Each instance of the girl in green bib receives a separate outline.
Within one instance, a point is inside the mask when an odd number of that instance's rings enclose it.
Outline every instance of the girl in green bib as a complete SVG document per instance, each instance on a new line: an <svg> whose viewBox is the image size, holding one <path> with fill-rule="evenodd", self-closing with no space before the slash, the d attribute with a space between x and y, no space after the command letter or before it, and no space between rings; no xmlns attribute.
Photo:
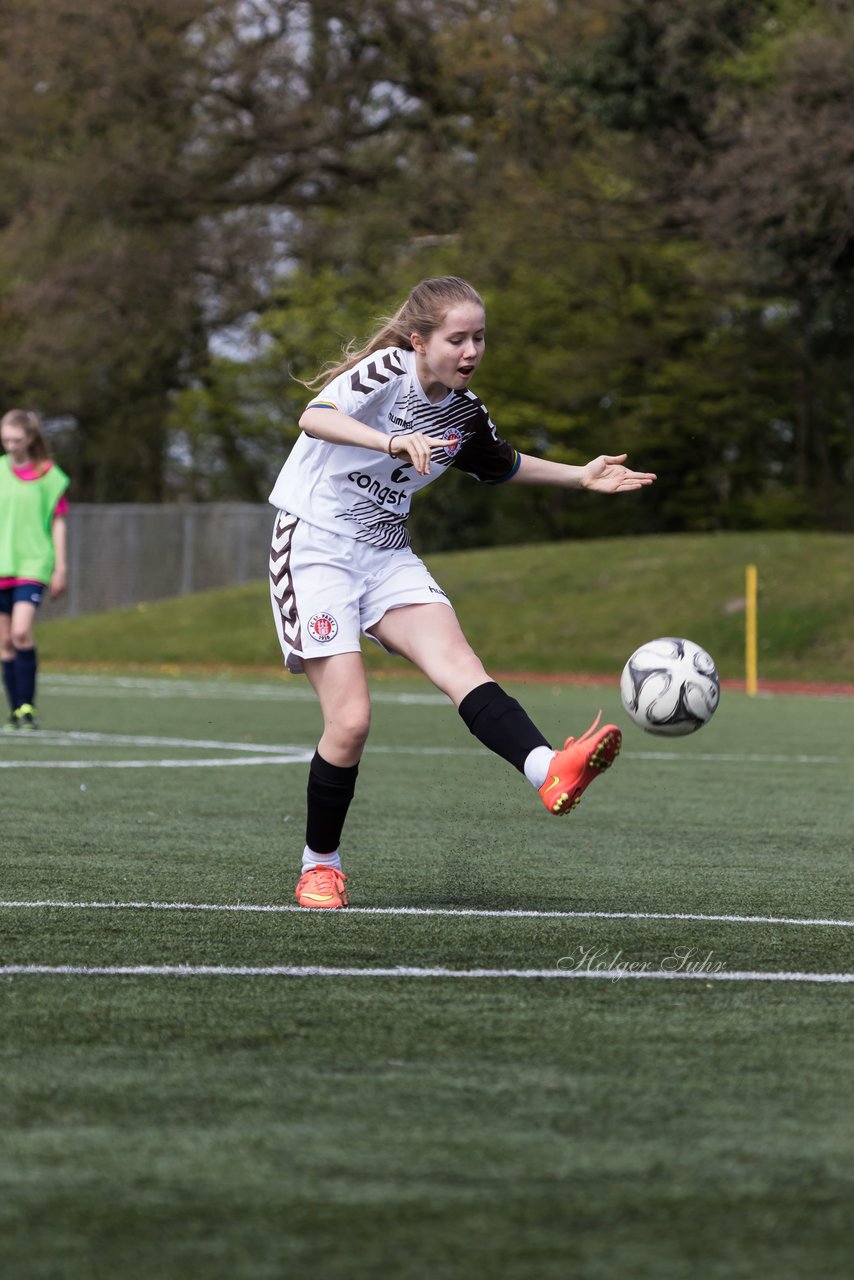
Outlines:
<svg viewBox="0 0 854 1280"><path fill-rule="evenodd" d="M0 440L5 454L0 457L0 650L4 684L10 706L9 729L36 729L35 697L37 658L33 633L35 614L46 587L53 598L59 596L66 588L66 525L68 476L51 460L38 416L32 412L12 409L0 419Z"/></svg>

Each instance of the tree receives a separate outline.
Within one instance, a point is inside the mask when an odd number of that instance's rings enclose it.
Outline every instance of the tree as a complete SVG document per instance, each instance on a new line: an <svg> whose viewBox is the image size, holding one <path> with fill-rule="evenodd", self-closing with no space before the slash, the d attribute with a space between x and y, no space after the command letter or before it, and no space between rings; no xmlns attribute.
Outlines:
<svg viewBox="0 0 854 1280"><path fill-rule="evenodd" d="M769 0L755 7L729 3L620 0L604 38L581 51L568 71L577 101L589 116L632 142L647 171L634 170L659 217L662 234L692 235L729 254L733 281L764 302L767 327L781 348L781 382L790 392L777 424L776 440L789 446L769 460L775 484L794 488L792 507L831 527L852 527L851 485L854 480L854 429L851 411L852 377L843 353L850 350L854 313L850 304L854 258L854 18L839 0Z"/></svg>
<svg viewBox="0 0 854 1280"><path fill-rule="evenodd" d="M711 241L736 250L750 263L752 279L791 298L789 361L796 374L793 399L793 444L787 475L802 494L810 494L829 522L851 526L851 485L854 480L854 429L850 409L854 385L849 356L854 334L854 135L854 17L829 5L809 6L800 23L778 24L729 69L726 98L714 130L715 146L699 173L695 194L685 201Z"/></svg>
<svg viewBox="0 0 854 1280"><path fill-rule="evenodd" d="M328 0L133 0L106 8L95 1L34 0L27 6L0 4L3 75L0 92L4 147L0 168L0 316L7 339L0 357L0 381L6 403L25 400L67 425L64 454L81 498L149 500L164 497L167 409L173 392L209 380L210 339L266 305L272 282L294 256L310 258L313 232L304 212L351 208L360 191L372 192L396 170L410 140L414 159L429 149L444 105L433 82L435 5L354 0L344 12Z"/></svg>
<svg viewBox="0 0 854 1280"><path fill-rule="evenodd" d="M5 403L28 402L49 415L81 498L263 497L296 427L306 379L335 354L336 339L362 334L418 277L448 270L471 277L486 295L497 358L488 359L478 385L504 432L521 446L575 461L625 441L637 462L663 473L653 495L609 515L583 501L512 488L496 504L441 486L442 524L466 541L586 532L647 527L690 528L797 519L851 526L851 296L852 19L841 0L604 0L595 7L583 0L350 0L129 0L121 6L42 0L18 7L0 0L0 118L5 138L0 160L0 383Z"/></svg>
<svg viewBox="0 0 854 1280"><path fill-rule="evenodd" d="M160 461L165 441L161 386L175 378L198 313L186 260L193 255L187 218L172 211L173 175L191 128L192 97L173 89L187 79L188 57L182 38L201 7L195 0L103 7L90 0L70 8L53 0L37 0L29 7L4 5L2 35L4 74L0 81L0 112L5 140L0 167L0 317L10 338L0 354L0 376L7 403L23 400L76 424L66 449L80 496L158 498Z"/></svg>

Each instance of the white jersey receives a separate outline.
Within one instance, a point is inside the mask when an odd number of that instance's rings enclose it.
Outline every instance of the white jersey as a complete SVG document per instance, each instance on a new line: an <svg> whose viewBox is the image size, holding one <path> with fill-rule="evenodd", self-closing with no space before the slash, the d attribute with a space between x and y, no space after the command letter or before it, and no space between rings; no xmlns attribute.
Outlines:
<svg viewBox="0 0 854 1280"><path fill-rule="evenodd" d="M519 466L519 454L499 437L481 400L468 390L451 392L441 402L431 403L424 394L417 375L415 352L392 347L376 351L331 381L309 405L336 409L393 437L418 432L445 441L443 450L433 453L429 475L418 475L410 462L365 448L326 442L302 432L284 465L269 498L270 504L320 528L381 548L403 548L410 544L407 522L412 494L454 466L487 483L499 483L510 478Z"/></svg>

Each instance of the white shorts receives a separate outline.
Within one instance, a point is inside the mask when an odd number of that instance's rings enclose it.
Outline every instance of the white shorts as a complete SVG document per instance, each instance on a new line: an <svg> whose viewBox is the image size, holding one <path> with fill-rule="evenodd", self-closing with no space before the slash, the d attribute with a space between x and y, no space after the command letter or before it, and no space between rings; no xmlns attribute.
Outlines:
<svg viewBox="0 0 854 1280"><path fill-rule="evenodd" d="M410 549L381 549L319 528L287 512L278 511L274 527L270 559L270 585L273 614L287 669L293 673L303 672L303 659L361 651L360 638L391 609L413 604L442 603L452 608L447 596L436 583L423 563ZM367 637L384 648L374 636Z"/></svg>

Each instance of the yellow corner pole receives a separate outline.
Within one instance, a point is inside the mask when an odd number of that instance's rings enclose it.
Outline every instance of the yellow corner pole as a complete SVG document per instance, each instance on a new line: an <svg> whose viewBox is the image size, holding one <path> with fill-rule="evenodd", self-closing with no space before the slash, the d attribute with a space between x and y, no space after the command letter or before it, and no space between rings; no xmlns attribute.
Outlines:
<svg viewBox="0 0 854 1280"><path fill-rule="evenodd" d="M750 696L755 696L758 688L757 669L757 572L756 565L746 565L745 616L745 641L746 693Z"/></svg>

